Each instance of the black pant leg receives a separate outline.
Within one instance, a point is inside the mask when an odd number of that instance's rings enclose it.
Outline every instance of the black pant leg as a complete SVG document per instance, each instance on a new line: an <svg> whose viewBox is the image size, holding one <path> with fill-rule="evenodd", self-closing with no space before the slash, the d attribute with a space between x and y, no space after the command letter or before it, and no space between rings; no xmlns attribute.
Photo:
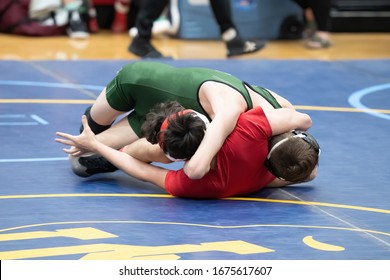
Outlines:
<svg viewBox="0 0 390 280"><path fill-rule="evenodd" d="M326 32L330 31L330 16L331 0L308 0L316 21L318 30L321 31L326 31Z"/></svg>
<svg viewBox="0 0 390 280"><path fill-rule="evenodd" d="M168 4L170 0L142 0L141 3L140 9L137 16L135 25L138 30L138 37L150 40L152 33L152 29L154 21L160 16L164 9Z"/></svg>
<svg viewBox="0 0 390 280"><path fill-rule="evenodd" d="M220 28L220 32L221 34L230 28L232 28L236 29L234 22L233 22L231 9L230 0L210 0L210 4L215 18Z"/></svg>

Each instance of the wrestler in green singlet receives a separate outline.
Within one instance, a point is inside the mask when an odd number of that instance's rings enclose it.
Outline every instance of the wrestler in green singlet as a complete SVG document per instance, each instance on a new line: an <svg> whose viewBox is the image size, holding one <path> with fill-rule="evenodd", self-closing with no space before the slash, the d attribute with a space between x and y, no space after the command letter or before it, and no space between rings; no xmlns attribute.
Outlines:
<svg viewBox="0 0 390 280"><path fill-rule="evenodd" d="M251 86L235 77L229 74L216 70L204 68L176 68L162 63L141 61L129 64L123 67L112 81L106 86L107 100L111 107L116 110L126 112L133 110L128 116L129 124L140 138L141 132L141 126L147 113L158 103L174 100L179 102L185 108L192 109L206 115L210 119L207 113L202 107L199 101L198 92L202 84L207 81L219 82L229 86L241 93L247 104L247 110L252 109L252 102L249 93L244 85L248 86L265 98L275 109L281 107L273 96L266 89L256 86Z"/></svg>

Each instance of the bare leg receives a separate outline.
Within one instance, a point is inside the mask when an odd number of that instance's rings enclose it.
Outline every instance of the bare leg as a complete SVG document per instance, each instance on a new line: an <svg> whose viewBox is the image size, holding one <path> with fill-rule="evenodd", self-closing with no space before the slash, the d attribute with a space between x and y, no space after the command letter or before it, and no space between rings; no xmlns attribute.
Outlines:
<svg viewBox="0 0 390 280"><path fill-rule="evenodd" d="M129 124L126 115L114 125L111 127L114 121L120 116L126 113L126 112L116 110L111 107L107 100L106 93L106 89L104 88L101 93L96 100L91 109L88 118L88 123L93 122L95 126L105 127L107 128L97 134L98 140L108 146L118 149L123 147L135 141L139 138Z"/></svg>
<svg viewBox="0 0 390 280"><path fill-rule="evenodd" d="M106 145L115 149L119 149L134 142L139 139L139 138L128 123L127 116L123 117L123 118L110 128L101 133L96 136L99 141Z"/></svg>
<svg viewBox="0 0 390 280"><path fill-rule="evenodd" d="M90 112L90 116L93 120L95 122L100 125L105 126L110 126L116 119L119 116L125 112L118 111L112 108L109 104L106 97L106 88L104 88L101 93L96 100L92 107Z"/></svg>
<svg viewBox="0 0 390 280"><path fill-rule="evenodd" d="M93 132L96 134L99 134L106 130L110 128L114 121L122 114L127 113L125 112L119 111L112 108L108 102L106 96L106 89L103 90L96 100L94 104L86 109L85 114L87 118L88 124ZM84 130L83 125L81 125L80 129L80 133Z"/></svg>
<svg viewBox="0 0 390 280"><path fill-rule="evenodd" d="M126 115L111 127L108 124L107 129L96 135L97 139L104 144L115 149L119 149L134 142L139 139L137 135L130 126ZM101 156L96 154L93 155L82 157L69 156L73 172L77 175L83 177L88 177L95 174L102 173L113 172L118 169ZM108 123L112 120L114 120L122 113L111 108L105 98L105 89L96 101L91 110L101 123ZM90 116L93 113L89 114L88 123L94 123L95 126L99 126L96 122L92 120ZM104 127L100 125L98 128Z"/></svg>

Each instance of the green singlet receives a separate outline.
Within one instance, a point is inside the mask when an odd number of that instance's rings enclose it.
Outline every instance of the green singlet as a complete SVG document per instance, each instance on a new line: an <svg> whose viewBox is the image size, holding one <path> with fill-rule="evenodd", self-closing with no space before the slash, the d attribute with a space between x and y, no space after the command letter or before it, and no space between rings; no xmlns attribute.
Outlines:
<svg viewBox="0 0 390 280"><path fill-rule="evenodd" d="M204 82L209 81L219 82L229 86L240 92L247 103L248 110L253 108L249 93L244 85L248 86L261 95L276 108L281 108L276 100L266 89L255 86L251 86L231 75L220 71L204 68L177 68L158 62L148 62L142 61L129 64L123 67L112 81L106 86L107 100L111 107L116 110L126 112L132 111L128 116L128 120L130 125L136 134L141 138L141 126L145 119L146 114L158 103L174 100L178 102L185 108L192 109L201 113L209 117L202 107L199 101L198 93L201 86Z"/></svg>

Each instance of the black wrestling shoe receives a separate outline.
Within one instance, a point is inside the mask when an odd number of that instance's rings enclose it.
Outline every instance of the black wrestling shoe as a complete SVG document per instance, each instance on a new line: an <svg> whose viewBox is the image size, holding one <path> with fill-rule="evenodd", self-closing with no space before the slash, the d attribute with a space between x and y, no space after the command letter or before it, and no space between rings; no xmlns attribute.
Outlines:
<svg viewBox="0 0 390 280"><path fill-rule="evenodd" d="M89 156L85 157L75 157L69 156L70 162L71 162L72 170L75 174L81 177L89 177L94 174L114 172L119 169L116 167L103 157L97 154Z"/></svg>
<svg viewBox="0 0 390 280"><path fill-rule="evenodd" d="M153 47L149 40L141 38L137 36L135 37L134 37L128 49L129 51L138 56L144 58L165 58L160 52Z"/></svg>
<svg viewBox="0 0 390 280"><path fill-rule="evenodd" d="M234 38L226 42L227 48L227 56L229 57L247 54L256 52L260 50L265 47L266 43L266 41L260 40L254 40L252 41L248 40L246 41L242 40L238 35Z"/></svg>

